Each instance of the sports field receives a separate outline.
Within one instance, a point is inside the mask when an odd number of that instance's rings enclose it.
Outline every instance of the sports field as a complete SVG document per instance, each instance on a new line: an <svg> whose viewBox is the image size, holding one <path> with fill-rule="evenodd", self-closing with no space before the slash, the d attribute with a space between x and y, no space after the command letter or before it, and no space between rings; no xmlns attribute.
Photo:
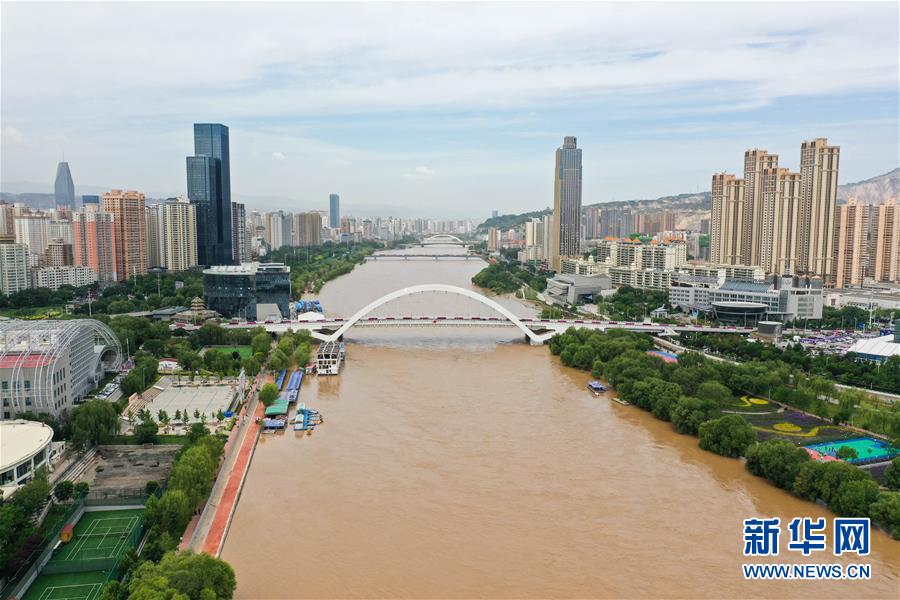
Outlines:
<svg viewBox="0 0 900 600"><path fill-rule="evenodd" d="M897 455L900 451L886 442L869 437L862 437L852 439L818 443L806 446L808 448L821 454L835 457L840 447L849 447L856 451L857 458L847 461L852 463L869 462L889 459Z"/></svg>
<svg viewBox="0 0 900 600"><path fill-rule="evenodd" d="M234 352L238 352L242 360L253 356L253 351L251 346L246 346L243 345L239 346L209 346L208 349L214 349L221 352L224 352L230 355Z"/></svg>
<svg viewBox="0 0 900 600"><path fill-rule="evenodd" d="M74 528L74 536L72 541L61 546L52 557L48 564L86 560L113 559L124 553L127 548L129 536L141 520L144 509L85 512Z"/></svg>
<svg viewBox="0 0 900 600"><path fill-rule="evenodd" d="M97 600L108 577L109 571L119 558L139 537L144 508L119 510L85 512L75 525L71 542L59 545L42 572L27 590L23 600ZM72 572L54 573L55 570L71 570ZM99 568L108 570L99 570L97 561L105 561Z"/></svg>
<svg viewBox="0 0 900 600"><path fill-rule="evenodd" d="M40 575L29 588L22 600L97 600L108 577L107 571L91 571L89 572L73 573L46 575Z"/></svg>

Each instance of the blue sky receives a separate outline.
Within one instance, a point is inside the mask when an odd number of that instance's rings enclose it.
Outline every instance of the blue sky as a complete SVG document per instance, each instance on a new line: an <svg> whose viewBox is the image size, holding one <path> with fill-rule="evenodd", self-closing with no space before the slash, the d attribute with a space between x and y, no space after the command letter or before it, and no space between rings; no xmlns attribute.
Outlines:
<svg viewBox="0 0 900 600"><path fill-rule="evenodd" d="M744 148L761 147L780 154L784 166L798 168L800 141L821 136L842 147L841 182L852 182L899 166L898 11L897 3L486 4L208 3L3 4L2 15L0 182L50 182L64 150L77 185L121 186L166 195L184 192L184 157L192 152L191 124L196 121L223 122L231 127L232 189L254 208L325 209L328 192L338 192L356 213L402 210L408 214L482 217L492 209L516 213L552 203L553 152L565 135L576 135L584 152L584 203L641 198L708 189L713 171L740 171Z"/></svg>

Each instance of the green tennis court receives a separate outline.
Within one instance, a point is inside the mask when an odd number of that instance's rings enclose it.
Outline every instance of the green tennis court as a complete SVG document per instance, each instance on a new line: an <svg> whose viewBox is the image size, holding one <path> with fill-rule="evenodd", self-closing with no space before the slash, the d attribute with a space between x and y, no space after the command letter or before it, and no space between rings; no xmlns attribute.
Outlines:
<svg viewBox="0 0 900 600"><path fill-rule="evenodd" d="M92 571L88 572L45 575L40 575L29 588L22 600L97 600L100 596L102 589L108 579L108 573L104 571Z"/></svg>
<svg viewBox="0 0 900 600"><path fill-rule="evenodd" d="M59 548L47 564L100 559L113 559L123 554L128 547L132 532L140 525L144 509L89 512L85 512L74 528L73 540Z"/></svg>

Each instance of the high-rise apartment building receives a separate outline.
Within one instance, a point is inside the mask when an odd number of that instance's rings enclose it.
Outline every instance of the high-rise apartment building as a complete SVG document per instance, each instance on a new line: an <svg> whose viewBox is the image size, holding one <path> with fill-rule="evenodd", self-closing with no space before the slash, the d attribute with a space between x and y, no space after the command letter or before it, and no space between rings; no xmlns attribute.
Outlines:
<svg viewBox="0 0 900 600"><path fill-rule="evenodd" d="M900 282L900 203L895 199L890 199L879 205L872 207L871 250L872 277L877 281L888 282Z"/></svg>
<svg viewBox="0 0 900 600"><path fill-rule="evenodd" d="M551 233L551 243L550 268L558 272L561 270L561 257L580 256L581 236L582 165L582 151L577 146L576 136L566 136L562 146L556 150L554 186L554 207L553 211L554 223Z"/></svg>
<svg viewBox="0 0 900 600"><path fill-rule="evenodd" d="M797 272L799 213L801 182L801 175L781 167L772 167L763 170L760 198L762 215L760 243L757 249L757 259L766 272L781 274L792 274Z"/></svg>
<svg viewBox="0 0 900 600"><path fill-rule="evenodd" d="M97 274L99 283L110 283L119 280L116 260L117 250L113 215L102 211L99 204L92 202L85 202L81 211L73 213L73 261L75 266L86 266L92 268Z"/></svg>
<svg viewBox="0 0 900 600"><path fill-rule="evenodd" d="M76 210L74 185L69 166L67 162L60 162L58 164L54 186L54 197L56 206L64 206L71 210Z"/></svg>
<svg viewBox="0 0 900 600"><path fill-rule="evenodd" d="M162 214L165 266L169 272L178 272L187 270L198 265L197 220L197 206L182 198L169 199L161 205Z"/></svg>
<svg viewBox="0 0 900 600"><path fill-rule="evenodd" d="M597 206L589 206L584 208L583 215L583 239L595 239L600 236L600 221L601 209Z"/></svg>
<svg viewBox="0 0 900 600"><path fill-rule="evenodd" d="M329 194L329 227L332 229L337 229L341 227L340 206L340 196L337 194Z"/></svg>
<svg viewBox="0 0 900 600"><path fill-rule="evenodd" d="M871 207L857 202L856 198L852 198L844 205L837 208L835 221L834 260L834 285L838 288L861 285L869 270L869 245L868 236L869 232Z"/></svg>
<svg viewBox="0 0 900 600"><path fill-rule="evenodd" d="M61 239L67 243L72 243L72 235L71 212L66 211L65 219L61 219L58 210L54 220L52 220L48 223L47 230L47 234L48 240L57 239Z"/></svg>
<svg viewBox="0 0 900 600"><path fill-rule="evenodd" d="M0 248L0 293L8 295L27 289L29 285L28 267L29 263L29 250L27 245L19 243L1 243Z"/></svg>
<svg viewBox="0 0 900 600"><path fill-rule="evenodd" d="M298 246L315 246L321 244L322 218L321 214L317 212L306 212L294 214L294 237Z"/></svg>
<svg viewBox="0 0 900 600"><path fill-rule="evenodd" d="M148 245L148 268L165 268L166 264L165 255L165 243L164 234L163 213L161 205L156 204L147 207L146 212L145 223L147 232L146 237Z"/></svg>
<svg viewBox="0 0 900 600"><path fill-rule="evenodd" d="M135 191L113 190L104 194L102 199L104 212L113 215L113 226L115 241L115 252L116 272L120 280L147 273L148 269L147 255L145 198L142 193Z"/></svg>
<svg viewBox="0 0 900 600"><path fill-rule="evenodd" d="M801 146L801 194L799 215L798 270L823 276L824 280L829 283L833 274L832 263L833 259L834 225L837 194L840 146L829 146L826 138L818 138L811 141L804 141Z"/></svg>
<svg viewBox="0 0 900 600"><path fill-rule="evenodd" d="M243 203L231 202L232 224L232 241L233 259L236 264L240 264L251 260L251 250L250 248L245 207Z"/></svg>
<svg viewBox="0 0 900 600"><path fill-rule="evenodd" d="M17 243L28 245L30 255L34 257L42 257L46 249L49 242L48 233L50 218L44 213L28 213L19 215L14 218L16 237L15 238Z"/></svg>
<svg viewBox="0 0 900 600"><path fill-rule="evenodd" d="M488 228L487 246L488 252L494 252L498 250L500 245L500 233L498 229L494 227Z"/></svg>
<svg viewBox="0 0 900 600"><path fill-rule="evenodd" d="M737 179L734 175L725 173L716 173L712 178L710 233L710 261L714 263L727 264L740 264L743 260L742 251L744 239L745 209L745 180Z"/></svg>
<svg viewBox="0 0 900 600"><path fill-rule="evenodd" d="M233 249L230 182L229 128L220 124L194 124L194 155L186 158L188 199L197 206L197 252L199 263L206 266L232 264L234 260Z"/></svg>
<svg viewBox="0 0 900 600"><path fill-rule="evenodd" d="M51 238L45 253L44 265L48 267L63 267L72 266L74 261L73 249L73 245L61 238Z"/></svg>
<svg viewBox="0 0 900 600"><path fill-rule="evenodd" d="M280 211L269 212L264 214L265 230L265 240L271 250L276 250L284 246L288 246L293 245L293 221L292 214Z"/></svg>
<svg viewBox="0 0 900 600"><path fill-rule="evenodd" d="M833 278L834 264L834 227L838 172L839 146L828 146L826 139L821 138L801 144L801 167L798 173L778 166L779 156L760 149L746 150L744 158L744 180L736 179L731 174L718 174L713 177L712 211L710 226L710 258L713 262L762 266L768 273L819 275L828 286ZM735 203L739 201L741 186L743 190L742 212L737 213Z"/></svg>
<svg viewBox="0 0 900 600"><path fill-rule="evenodd" d="M599 228L600 227L599 238L611 237L626 237L638 231L638 227L636 227L636 215L630 208L618 207L605 208L601 211Z"/></svg>
<svg viewBox="0 0 900 600"><path fill-rule="evenodd" d="M6 203L0 200L0 243L11 243L15 242L16 235L15 224L15 215L13 206Z"/></svg>
<svg viewBox="0 0 900 600"><path fill-rule="evenodd" d="M747 265L759 265L763 231L762 224L763 216L762 199L763 181L763 170L777 167L779 158L777 154L769 154L766 150L752 149L746 151L744 157L744 205L741 247L741 263Z"/></svg>

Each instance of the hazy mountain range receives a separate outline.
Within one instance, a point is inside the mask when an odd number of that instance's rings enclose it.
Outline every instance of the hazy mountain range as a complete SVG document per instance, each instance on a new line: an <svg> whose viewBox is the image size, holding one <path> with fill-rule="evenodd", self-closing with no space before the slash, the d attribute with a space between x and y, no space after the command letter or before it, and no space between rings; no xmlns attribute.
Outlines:
<svg viewBox="0 0 900 600"><path fill-rule="evenodd" d="M711 207L711 191L696 193L687 193L662 197L654 199L637 199L593 204L588 206L599 206L606 209L627 207L644 211L670 210L679 212L679 218L676 222L676 228L693 228L699 224L699 219L707 217ZM860 202L868 204L879 203L890 198L900 198L900 167L889 172L861 181L838 186L838 203L843 204L850 198L857 198ZM529 212L516 215L503 215L486 220L478 226L483 230L492 227L506 229L522 223L533 217L550 212L550 207L540 211Z"/></svg>
<svg viewBox="0 0 900 600"><path fill-rule="evenodd" d="M685 214L689 221L694 221L701 212L710 210L711 193L707 192L689 193L666 196L654 199L637 199L589 205L606 208L627 207L643 210L676 210ZM890 172L857 182L839 185L838 190L839 203L844 203L849 198L856 197L860 202L869 204L878 203L890 198L900 198L900 166ZM17 181L0 183L0 199L10 203L23 202L35 208L53 208L52 185L47 183ZM342 207L342 213L363 216L388 216L405 217L421 216L419 208L383 205L361 205L347 204ZM261 205L278 206L287 211L316 210L328 210L324 200L319 207L297 206L297 201L282 197L233 194L234 201L246 203L250 208ZM510 227L544 211L517 215L501 215L497 221L501 227ZM76 186L76 195L100 194L113 188L93 185ZM154 192L147 195L148 200L163 199L177 194ZM482 228L492 226L493 219L480 224Z"/></svg>

